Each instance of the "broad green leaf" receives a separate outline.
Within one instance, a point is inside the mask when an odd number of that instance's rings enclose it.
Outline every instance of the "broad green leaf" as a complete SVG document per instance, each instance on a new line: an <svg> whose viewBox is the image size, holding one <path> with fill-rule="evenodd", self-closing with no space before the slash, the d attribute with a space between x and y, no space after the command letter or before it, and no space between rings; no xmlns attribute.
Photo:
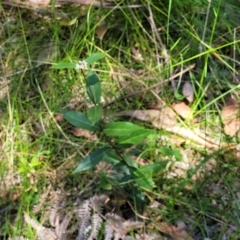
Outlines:
<svg viewBox="0 0 240 240"><path fill-rule="evenodd" d="M158 150L166 156L171 156L169 157L175 156L176 160L180 161L182 159L182 155L179 150L175 149L168 148L166 147L162 147L158 149Z"/></svg>
<svg viewBox="0 0 240 240"><path fill-rule="evenodd" d="M93 104L98 104L100 102L101 96L101 86L100 82L97 82L97 83L93 85L87 86L87 93L90 99Z"/></svg>
<svg viewBox="0 0 240 240"><path fill-rule="evenodd" d="M144 140L145 139L151 134L154 132L152 130L144 129L140 129L142 130L138 130L133 133L129 136L124 136L120 138L119 137L118 143L122 144L127 143L133 144L137 144Z"/></svg>
<svg viewBox="0 0 240 240"><path fill-rule="evenodd" d="M156 186L153 180L149 175L145 175L140 169L136 169L138 170L134 171L135 179L134 179L138 184L141 187L151 190L155 187L156 187Z"/></svg>
<svg viewBox="0 0 240 240"><path fill-rule="evenodd" d="M73 174L88 170L96 166L99 162L103 160L104 158L105 153L109 150L109 147L104 147L97 150L96 150L83 159L74 171L72 172Z"/></svg>
<svg viewBox="0 0 240 240"><path fill-rule="evenodd" d="M86 81L87 86L93 85L99 82L100 81L98 77L93 71L89 70Z"/></svg>
<svg viewBox="0 0 240 240"><path fill-rule="evenodd" d="M69 26L74 25L77 21L78 18L77 17L73 18L69 23Z"/></svg>
<svg viewBox="0 0 240 240"><path fill-rule="evenodd" d="M105 161L113 165L117 164L118 163L122 160L117 154L112 151L108 151L105 155Z"/></svg>
<svg viewBox="0 0 240 240"><path fill-rule="evenodd" d="M179 92L175 91L174 93L174 97L178 100L183 100L185 97L181 94Z"/></svg>
<svg viewBox="0 0 240 240"><path fill-rule="evenodd" d="M86 115L80 112L72 111L63 111L64 118L71 124L76 127L91 131L95 131L99 130L99 128L95 123L95 125L90 121Z"/></svg>
<svg viewBox="0 0 240 240"><path fill-rule="evenodd" d="M104 133L108 136L119 136L117 137L125 136L129 136L135 132L143 129L143 128L139 126L129 122L111 122L107 124L106 124L104 129Z"/></svg>
<svg viewBox="0 0 240 240"><path fill-rule="evenodd" d="M76 63L70 62L72 63L68 62L60 62L51 66L52 69L66 69L69 68L67 69L71 68L75 68L76 67Z"/></svg>
<svg viewBox="0 0 240 240"><path fill-rule="evenodd" d="M138 164L135 162L137 161L135 161L129 156L123 156L125 163L130 167L136 168L137 169L138 168Z"/></svg>
<svg viewBox="0 0 240 240"><path fill-rule="evenodd" d="M106 172L105 174L102 173L101 175L99 187L105 190L111 190L112 188L112 184L109 183L109 179Z"/></svg>
<svg viewBox="0 0 240 240"><path fill-rule="evenodd" d="M106 55L107 54L100 52L98 52L91 55L91 56L84 60L89 64L92 64L105 57Z"/></svg>
<svg viewBox="0 0 240 240"><path fill-rule="evenodd" d="M102 116L102 106L100 105L96 105L98 106L94 106L90 108L87 112L87 115L91 122L94 124L100 120Z"/></svg>
<svg viewBox="0 0 240 240"><path fill-rule="evenodd" d="M150 164L143 166L142 166L139 168L142 173L146 175L155 175L162 172L162 171L166 169L166 167L169 162L170 161L160 161L162 162L158 162Z"/></svg>

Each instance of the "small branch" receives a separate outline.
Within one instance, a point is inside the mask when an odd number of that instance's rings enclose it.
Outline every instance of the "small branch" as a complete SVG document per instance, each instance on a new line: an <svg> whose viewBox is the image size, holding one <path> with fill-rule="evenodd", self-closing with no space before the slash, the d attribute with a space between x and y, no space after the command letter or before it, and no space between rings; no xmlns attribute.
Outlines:
<svg viewBox="0 0 240 240"><path fill-rule="evenodd" d="M144 90L137 91L128 95L121 97L118 99L106 104L102 107L105 108L111 105L117 101L118 101L129 98L134 96L145 92L153 89L154 88L155 88L163 84L173 80L178 77L194 68L195 66L195 64L193 64L191 65L179 72L166 79L165 79L160 82L149 87L142 89Z"/></svg>

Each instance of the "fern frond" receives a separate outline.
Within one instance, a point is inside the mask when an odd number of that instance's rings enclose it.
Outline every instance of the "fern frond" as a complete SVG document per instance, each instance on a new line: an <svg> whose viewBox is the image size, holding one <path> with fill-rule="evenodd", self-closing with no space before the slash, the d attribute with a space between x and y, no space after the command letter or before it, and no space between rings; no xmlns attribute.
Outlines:
<svg viewBox="0 0 240 240"><path fill-rule="evenodd" d="M126 236L121 240L134 240L136 239L130 236Z"/></svg>
<svg viewBox="0 0 240 240"><path fill-rule="evenodd" d="M89 205L90 201L88 200L86 200L82 205L78 211L77 212L77 216L79 220L79 231L78 235L77 240L85 240L86 236L86 230L89 225L91 217L91 209Z"/></svg>
<svg viewBox="0 0 240 240"><path fill-rule="evenodd" d="M107 222L111 225L115 232L115 233L119 234L121 238L125 236L130 231L137 228L141 228L144 226L143 222L135 221L126 221L122 218L119 216L115 214L109 214L109 213L105 215Z"/></svg>
<svg viewBox="0 0 240 240"><path fill-rule="evenodd" d="M58 238L62 240L67 239L68 232L67 229L71 220L72 220L72 216L73 216L72 212L69 212L64 218L60 224L60 221L58 221L58 224L56 226L55 231Z"/></svg>
<svg viewBox="0 0 240 240"><path fill-rule="evenodd" d="M49 219L51 226L54 227L59 224L59 221L64 218L65 214L65 211L64 211L66 203L66 197L65 195L58 192L55 193L54 199L53 206L51 207Z"/></svg>
<svg viewBox="0 0 240 240"><path fill-rule="evenodd" d="M121 217L115 214L107 213L105 216L105 217L107 221L112 227L113 228L115 233L117 233L122 237L124 237L128 231L127 230L125 226L124 227L124 222L125 220ZM115 239L115 236L114 237Z"/></svg>
<svg viewBox="0 0 240 240"><path fill-rule="evenodd" d="M106 224L105 229L105 236L104 240L111 240L112 239L114 230L110 224Z"/></svg>
<svg viewBox="0 0 240 240"><path fill-rule="evenodd" d="M101 213L100 212L102 211L102 207L109 201L109 197L106 195L102 195L98 196L96 195L94 196L89 199L90 201L91 209L92 207L93 211Z"/></svg>
<svg viewBox="0 0 240 240"><path fill-rule="evenodd" d="M123 236L122 236L118 233L115 232L114 235L114 240L118 240L122 239Z"/></svg>
<svg viewBox="0 0 240 240"><path fill-rule="evenodd" d="M47 228L43 226L38 222L30 217L27 213L24 213L24 218L27 224L28 224L33 228L36 230L36 234L37 234L39 240L47 240L45 239L52 240L56 240L58 239L56 235L54 230L49 228Z"/></svg>
<svg viewBox="0 0 240 240"><path fill-rule="evenodd" d="M124 221L123 225L127 228L129 229L129 231L133 229L140 228L142 228L144 225L144 223L139 221L134 221L126 220L128 221Z"/></svg>
<svg viewBox="0 0 240 240"><path fill-rule="evenodd" d="M139 234L141 235L135 234L136 240L158 240L165 239L158 234L154 233L152 234Z"/></svg>
<svg viewBox="0 0 240 240"><path fill-rule="evenodd" d="M92 240L96 238L97 238L98 232L99 234L99 228L100 230L103 221L99 214L95 213L96 214L93 214L91 218L92 224L91 223L92 229L91 234L88 238L88 240Z"/></svg>

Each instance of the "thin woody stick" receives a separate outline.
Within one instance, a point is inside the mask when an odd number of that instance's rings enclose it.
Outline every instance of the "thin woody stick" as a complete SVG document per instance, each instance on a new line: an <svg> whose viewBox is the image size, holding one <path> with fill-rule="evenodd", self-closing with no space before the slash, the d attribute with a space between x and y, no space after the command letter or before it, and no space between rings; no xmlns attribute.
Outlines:
<svg viewBox="0 0 240 240"><path fill-rule="evenodd" d="M159 86L163 84L173 80L178 77L194 68L195 66L195 64L193 64L189 66L183 70L175 74L168 78L163 80L160 82L149 87L142 89L144 90L137 91L133 93L127 95L119 98L120 99L117 99L118 101L121 100L132 97L141 93L143 93ZM108 103L103 107L105 108L111 105L117 101L115 100L114 100L109 103Z"/></svg>

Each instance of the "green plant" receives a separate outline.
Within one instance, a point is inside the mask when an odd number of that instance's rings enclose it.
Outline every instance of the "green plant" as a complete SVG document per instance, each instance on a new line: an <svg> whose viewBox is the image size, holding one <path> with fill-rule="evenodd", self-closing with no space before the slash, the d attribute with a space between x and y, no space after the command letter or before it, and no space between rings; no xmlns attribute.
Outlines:
<svg viewBox="0 0 240 240"><path fill-rule="evenodd" d="M74 63L61 62L51 67L55 69L72 68L80 70L86 81L86 92L93 106L88 109L86 113L66 110L62 111L65 119L74 126L92 132L97 132L102 133L101 146L100 145L80 162L79 164L73 172L74 174L91 169L102 161L106 162L112 166L112 170L119 173L110 181L118 185L124 185L128 183L133 184L134 188L139 190L139 188L151 190L155 187L155 184L153 178L160 170L165 168L167 162L165 161L156 162L141 166L132 157L131 150L134 146L139 145L156 140L157 136L156 132L152 129L148 129L130 122L113 120L106 123L103 114L103 107L101 103L101 83L98 76L90 69L91 65L105 56L105 53L96 53L84 60ZM107 176L102 176L102 187L106 189L108 188L108 181ZM164 150L164 154L174 156L179 159L179 154L174 151L168 151Z"/></svg>

